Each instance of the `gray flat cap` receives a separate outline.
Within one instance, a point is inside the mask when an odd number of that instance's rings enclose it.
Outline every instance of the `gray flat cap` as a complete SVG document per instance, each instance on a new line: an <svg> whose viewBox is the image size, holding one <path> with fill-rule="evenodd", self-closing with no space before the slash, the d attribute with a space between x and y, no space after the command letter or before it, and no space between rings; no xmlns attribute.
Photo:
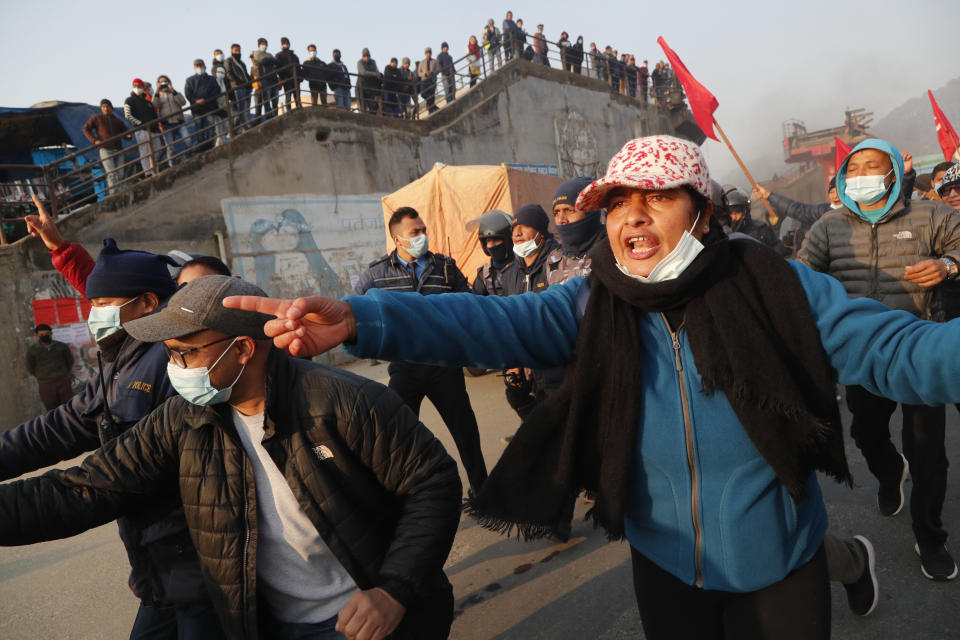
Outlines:
<svg viewBox="0 0 960 640"><path fill-rule="evenodd" d="M159 311L124 324L123 328L131 336L143 342L153 343L182 337L205 330L214 330L233 336L246 336L256 339L266 339L262 326L274 317L266 314L222 307L223 298L236 295L267 296L262 289L241 279L220 275L211 275L198 278L186 284L171 296L166 306Z"/></svg>

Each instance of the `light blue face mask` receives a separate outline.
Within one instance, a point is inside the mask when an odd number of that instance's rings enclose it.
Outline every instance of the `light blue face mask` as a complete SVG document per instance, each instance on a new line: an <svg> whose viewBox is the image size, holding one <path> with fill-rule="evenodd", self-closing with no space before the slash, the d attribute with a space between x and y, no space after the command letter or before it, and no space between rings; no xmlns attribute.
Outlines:
<svg viewBox="0 0 960 640"><path fill-rule="evenodd" d="M121 327L119 314L122 307L134 301L136 297L129 300L122 305L91 307L87 322L89 329L94 336L95 341L99 342L107 337L120 331Z"/></svg>
<svg viewBox="0 0 960 640"><path fill-rule="evenodd" d="M699 222L700 212L690 230L685 230L679 242L651 271L647 276L643 276L631 274L626 268L617 262L618 267L622 273L632 278L645 283L656 283L675 279L680 276L699 254L703 250L704 246L691 232Z"/></svg>
<svg viewBox="0 0 960 640"><path fill-rule="evenodd" d="M406 250L415 260L425 254L428 250L429 243L427 234L426 233L409 238L408 241L410 245Z"/></svg>
<svg viewBox="0 0 960 640"><path fill-rule="evenodd" d="M174 388L184 399L193 404L201 406L208 406L223 403L229 400L232 390L245 368L244 364L234 381L224 389L218 389L211 384L209 373L230 349L239 337L235 337L218 359L209 368L205 366L190 368L183 368L171 362L167 363L167 372L169 380Z"/></svg>

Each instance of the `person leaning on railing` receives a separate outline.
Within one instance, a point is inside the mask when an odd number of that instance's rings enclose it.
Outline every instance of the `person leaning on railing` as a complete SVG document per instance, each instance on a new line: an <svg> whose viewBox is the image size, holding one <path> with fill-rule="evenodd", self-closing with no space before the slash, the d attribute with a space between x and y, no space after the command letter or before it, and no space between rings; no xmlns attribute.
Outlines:
<svg viewBox="0 0 960 640"><path fill-rule="evenodd" d="M414 113L413 104L416 93L417 85L417 78L414 72L410 67L411 62L409 57L403 57L400 69L400 76L402 83L401 93L398 94L401 104L404 118L412 118Z"/></svg>
<svg viewBox="0 0 960 640"><path fill-rule="evenodd" d="M432 49L428 46L425 50L425 58L417 63L417 76L419 80L419 93L423 98L429 112L432 113L438 110L435 104L436 78L438 70L438 65L437 60L432 59Z"/></svg>
<svg viewBox="0 0 960 640"><path fill-rule="evenodd" d="M233 90L233 98L234 102L233 113L236 126L245 126L249 117L251 88L250 84L252 80L242 59L241 48L239 44L232 44L231 49L231 55L224 60L224 67Z"/></svg>
<svg viewBox="0 0 960 640"><path fill-rule="evenodd" d="M326 63L317 57L317 48L315 44L309 44L307 50L307 58L302 65L302 71L304 79L308 80L308 85L311 95L311 104L314 106L322 105L327 106L327 82L329 74Z"/></svg>
<svg viewBox="0 0 960 640"><path fill-rule="evenodd" d="M217 97L220 91L217 81L207 73L204 61L198 58L194 60L194 75L186 79L184 92L190 103L193 116L194 129L193 152L208 150L213 147L214 125L214 113L217 109Z"/></svg>
<svg viewBox="0 0 960 640"><path fill-rule="evenodd" d="M92 144L97 145L108 189L109 194L115 193L116 189L115 185L119 180L117 173L116 159L115 155L122 150L122 141L119 135L127 131L127 125L114 114L112 102L105 98L100 101L101 113L90 117L82 129L84 134ZM126 133L125 139L132 139L132 134Z"/></svg>
<svg viewBox="0 0 960 640"><path fill-rule="evenodd" d="M157 161L162 162L165 158L171 167L175 165L174 157L176 153L175 144L178 138L189 146L189 136L184 121L183 109L186 104L185 96L175 90L168 76L160 75L157 79L158 89L152 100L160 119L162 144L157 151Z"/></svg>
<svg viewBox="0 0 960 640"><path fill-rule="evenodd" d="M488 53L490 68L490 72L494 71L497 66L502 66L502 60L500 51L501 41L501 33L496 27L492 18L490 18L482 34L483 47Z"/></svg>
<svg viewBox="0 0 960 640"><path fill-rule="evenodd" d="M402 117L402 111L398 93L403 92L405 84L401 77L401 71L399 67L397 58L393 57L384 69L383 76L383 93L384 115L398 118Z"/></svg>
<svg viewBox="0 0 960 640"><path fill-rule="evenodd" d="M341 53L339 49L334 49L332 53L333 59L327 66L329 71L328 83L334 94L336 108L350 110L350 89L351 83L347 67L341 60Z"/></svg>
<svg viewBox="0 0 960 640"><path fill-rule="evenodd" d="M471 35L467 46L468 62L468 71L470 78L470 87L473 87L479 79L481 74L481 68L482 50L475 35Z"/></svg>

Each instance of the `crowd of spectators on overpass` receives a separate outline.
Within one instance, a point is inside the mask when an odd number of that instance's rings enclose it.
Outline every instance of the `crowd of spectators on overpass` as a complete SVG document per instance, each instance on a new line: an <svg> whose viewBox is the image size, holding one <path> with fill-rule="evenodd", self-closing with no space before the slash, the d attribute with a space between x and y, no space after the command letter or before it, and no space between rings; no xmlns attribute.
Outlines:
<svg viewBox="0 0 960 640"><path fill-rule="evenodd" d="M456 99L458 90L475 86L479 80L513 59L523 59L608 83L612 91L646 103L665 104L672 91L680 88L668 63L658 62L652 70L647 60L639 62L633 53L621 53L608 44L601 50L594 41L585 46L583 35L572 39L566 30L550 41L542 23L531 33L508 10L499 29L491 17L478 35L469 35L462 56L456 59L448 42L441 42L438 55L427 45L421 59L391 57L385 66L380 67L368 48L363 48L354 67L344 61L341 51L333 48L326 62L316 44L308 44L302 59L286 36L280 39L280 49L271 54L269 40L259 37L255 48L245 54L239 42L226 49L214 48L209 64L202 58L193 60L193 71L179 88L169 75L159 74L154 82L135 77L122 104L123 120L115 116L110 99L101 100L102 113L91 117L83 130L88 139L99 147L108 193L115 192L120 181L148 177L197 152L208 150L283 112L304 107L328 107L398 118L415 118L438 110L441 97L448 104ZM122 145L121 134L136 140L124 163L116 156ZM127 133L125 123L133 125L134 130Z"/></svg>

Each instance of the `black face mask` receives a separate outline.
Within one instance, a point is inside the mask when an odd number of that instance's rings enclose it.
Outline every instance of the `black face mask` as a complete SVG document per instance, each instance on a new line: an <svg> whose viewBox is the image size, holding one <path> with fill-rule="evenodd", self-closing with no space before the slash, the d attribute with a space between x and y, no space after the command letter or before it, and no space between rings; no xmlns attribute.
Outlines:
<svg viewBox="0 0 960 640"><path fill-rule="evenodd" d="M487 248L490 255L492 265L496 268L501 268L513 260L514 256L512 244L510 240L506 240L499 245Z"/></svg>
<svg viewBox="0 0 960 640"><path fill-rule="evenodd" d="M240 61L241 59L241 54L239 53L232 53L231 55L235 60Z"/></svg>
<svg viewBox="0 0 960 640"><path fill-rule="evenodd" d="M334 56L333 56L335 61L339 62L341 58L341 55L339 54L334 54Z"/></svg>
<svg viewBox="0 0 960 640"><path fill-rule="evenodd" d="M52 336L50 335L40 335L42 336L38 336L38 341L42 344L43 344L47 345L52 343Z"/></svg>
<svg viewBox="0 0 960 640"><path fill-rule="evenodd" d="M599 210L588 212L584 218L575 222L557 226L557 231L564 253L571 256L580 256L585 254L601 236L604 230Z"/></svg>

